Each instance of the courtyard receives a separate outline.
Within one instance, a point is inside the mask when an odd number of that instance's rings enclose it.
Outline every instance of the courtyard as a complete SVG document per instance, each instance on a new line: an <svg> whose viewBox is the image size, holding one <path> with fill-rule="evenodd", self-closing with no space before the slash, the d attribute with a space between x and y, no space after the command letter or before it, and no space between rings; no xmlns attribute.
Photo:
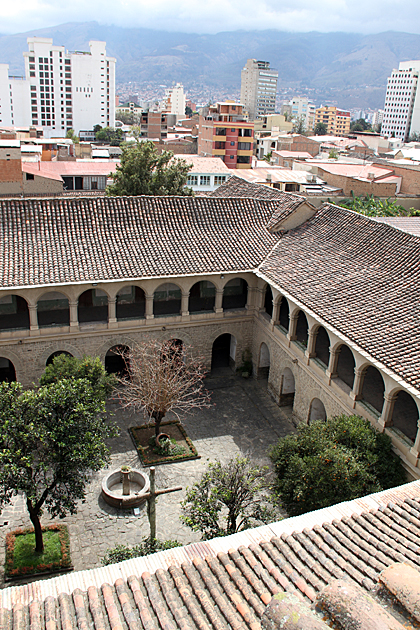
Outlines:
<svg viewBox="0 0 420 630"><path fill-rule="evenodd" d="M263 380L244 379L236 375L228 368L221 368L213 371L205 383L212 395L211 407L183 417L182 423L197 449L200 459L156 466L156 487L160 489L181 485L183 491L160 496L157 501L157 538L162 539L175 539L185 545L201 538L180 522L180 502L185 496L185 489L199 479L208 462L218 459L223 462L239 454L246 455L262 465L268 464L267 449L280 438L294 431L291 407L277 407L267 392L267 382ZM76 571L98 567L107 550L119 544L132 545L138 544L149 532L146 505L141 506L139 516L134 516L133 510L122 511L107 505L100 496L102 477L109 471L124 465L129 465L134 468L143 468L128 431L128 427L141 425L145 420L123 409L117 400L111 400L107 407L120 431L119 436L109 442L111 453L111 463L108 469L92 475L92 479L87 488L85 503L80 504L76 514L67 516L63 521L69 527L72 563ZM0 513L0 564L4 565L5 548L4 541L6 533L18 527L27 527L31 525L23 497L19 496ZM0 575L0 586L4 586L3 568ZM47 514L41 518L43 524L49 523Z"/></svg>

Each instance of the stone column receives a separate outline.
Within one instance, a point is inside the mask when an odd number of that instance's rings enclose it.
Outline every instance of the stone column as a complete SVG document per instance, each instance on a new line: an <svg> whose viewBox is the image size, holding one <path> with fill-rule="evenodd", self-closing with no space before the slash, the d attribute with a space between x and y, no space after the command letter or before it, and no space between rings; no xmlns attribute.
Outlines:
<svg viewBox="0 0 420 630"><path fill-rule="evenodd" d="M338 377L337 369L338 365L338 361L339 355L341 351L341 346L333 350L330 347L329 363L327 368L326 375L328 379L330 384L331 380Z"/></svg>
<svg viewBox="0 0 420 630"><path fill-rule="evenodd" d="M420 419L418 419L417 424L418 429L417 432L416 438L414 444L410 450L410 452L414 457L418 459L420 452Z"/></svg>
<svg viewBox="0 0 420 630"><path fill-rule="evenodd" d="M353 408L355 408L356 401L360 399L361 395L362 386L362 382L364 371L364 369L359 368L355 368L355 377L352 390L350 393L350 397L353 401Z"/></svg>
<svg viewBox="0 0 420 630"><path fill-rule="evenodd" d="M40 333L38 324L37 311L37 304L35 305L28 305L29 312L30 328L30 336L38 336Z"/></svg>
<svg viewBox="0 0 420 630"><path fill-rule="evenodd" d="M381 415L378 421L378 423L383 430L387 426L392 426L392 417L394 406L396 399L396 395L391 395L385 391L384 396L384 401Z"/></svg>
<svg viewBox="0 0 420 630"><path fill-rule="evenodd" d="M307 360L307 364L309 365L309 361L311 357L312 358L316 356L315 349L317 333L318 331L315 332L309 329L308 334L307 348L305 352L305 356Z"/></svg>
<svg viewBox="0 0 420 630"><path fill-rule="evenodd" d="M296 340L296 332L298 317L298 313L294 314L289 314L289 329L287 334L287 338L289 342L289 346L290 342Z"/></svg>
<svg viewBox="0 0 420 630"><path fill-rule="evenodd" d="M146 294L145 296L146 300L145 307L145 316L146 320L149 320L154 318L153 309L153 302L154 294L148 295L150 294Z"/></svg>
<svg viewBox="0 0 420 630"><path fill-rule="evenodd" d="M181 315L184 317L189 315L189 309L188 311L189 305L189 291L185 292L182 292L181 303Z"/></svg>
<svg viewBox="0 0 420 630"><path fill-rule="evenodd" d="M277 324L278 324L279 320L280 308L281 300L276 302L273 299L273 308L272 317L270 323L273 326Z"/></svg>
<svg viewBox="0 0 420 630"><path fill-rule="evenodd" d="M109 298L108 301L108 328L117 328L118 324L117 325L116 310L116 298Z"/></svg>
<svg viewBox="0 0 420 630"><path fill-rule="evenodd" d="M257 290L259 290L255 287L250 287L248 284L247 291L247 301L245 306L246 310L255 310L255 295Z"/></svg>
<svg viewBox="0 0 420 630"><path fill-rule="evenodd" d="M263 296L265 295L265 291L264 290L260 288L256 288L255 290L256 298L255 300L256 304L256 308L259 312L260 311L264 309L264 303Z"/></svg>
<svg viewBox="0 0 420 630"><path fill-rule="evenodd" d="M79 329L78 314L78 302L77 300L73 302L69 302L70 316L70 331L73 332L77 331Z"/></svg>
<svg viewBox="0 0 420 630"><path fill-rule="evenodd" d="M223 293L224 293L223 289L216 288L215 304L214 309L215 313L223 313L222 302L223 304Z"/></svg>

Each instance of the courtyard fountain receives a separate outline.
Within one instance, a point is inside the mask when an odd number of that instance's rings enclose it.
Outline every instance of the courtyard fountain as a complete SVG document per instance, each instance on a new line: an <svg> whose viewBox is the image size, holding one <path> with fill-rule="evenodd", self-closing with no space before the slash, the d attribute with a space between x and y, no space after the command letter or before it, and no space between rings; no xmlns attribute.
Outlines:
<svg viewBox="0 0 420 630"><path fill-rule="evenodd" d="M147 498L149 493L150 487L149 477L143 472L137 469L132 469L128 466L121 466L121 468L111 472L103 478L102 485L102 496L106 502L113 507L127 509L137 507L143 503Z"/></svg>

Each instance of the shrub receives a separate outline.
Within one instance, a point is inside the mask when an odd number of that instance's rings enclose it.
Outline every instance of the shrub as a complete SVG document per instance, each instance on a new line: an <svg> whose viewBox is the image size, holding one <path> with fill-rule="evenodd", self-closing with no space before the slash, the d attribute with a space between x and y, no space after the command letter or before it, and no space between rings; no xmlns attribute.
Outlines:
<svg viewBox="0 0 420 630"><path fill-rule="evenodd" d="M117 383L116 377L112 374L107 373L99 358L87 356L81 359L63 354L54 357L52 364L48 365L40 379L40 385L42 386L51 384L61 380L72 379L87 379L97 397L102 400L106 400L111 394Z"/></svg>
<svg viewBox="0 0 420 630"><path fill-rule="evenodd" d="M317 420L308 425L299 425L297 433L280 439L277 445L273 446L270 451L276 474L275 490L285 508L290 515L296 515L353 499L404 483L406 475L399 458L393 453L391 439L385 434L377 432L365 418L342 415L325 420Z"/></svg>
<svg viewBox="0 0 420 630"><path fill-rule="evenodd" d="M167 540L161 541L157 539L151 540L149 536L143 539L141 544L132 547L121 544L113 548L106 551L106 554L102 560L102 565L107 565L116 563L133 558L144 556L161 551L181 546L180 542L173 540Z"/></svg>

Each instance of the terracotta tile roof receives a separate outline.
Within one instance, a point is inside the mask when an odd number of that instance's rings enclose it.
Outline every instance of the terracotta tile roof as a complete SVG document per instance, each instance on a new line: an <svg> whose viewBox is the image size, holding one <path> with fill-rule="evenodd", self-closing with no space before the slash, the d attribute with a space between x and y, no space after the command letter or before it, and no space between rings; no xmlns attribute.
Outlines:
<svg viewBox="0 0 420 630"><path fill-rule="evenodd" d="M273 596L280 592L294 593L301 602L312 603L326 586L338 578L368 591L374 588L382 571L396 562L405 562L416 570L420 569L420 481L403 486L224 538L219 538L89 571L69 574L20 586L6 588L1 591L0 623L2 630L47 630L53 628L129 629L168 630L220 629L259 630L261 617Z"/></svg>
<svg viewBox="0 0 420 630"><path fill-rule="evenodd" d="M112 161L81 160L79 161L56 161L58 162L42 161L36 165L40 172L50 176L55 175L59 177L64 176L108 176L116 171L117 165L119 163ZM23 166L28 163L22 163Z"/></svg>
<svg viewBox="0 0 420 630"><path fill-rule="evenodd" d="M61 175L57 172L46 170L40 166L41 162L35 163L22 162L22 172L32 174L36 176L48 179L56 180L62 182L63 182Z"/></svg>
<svg viewBox="0 0 420 630"><path fill-rule="evenodd" d="M418 324L420 320L420 238L403 232L387 225L331 204L324 204L313 217L305 223L285 234L259 268L258 273L295 299L383 365L415 388L420 389L420 334Z"/></svg>
<svg viewBox="0 0 420 630"><path fill-rule="evenodd" d="M221 198L243 198L266 199L295 200L298 198L302 200L303 198L290 193L285 193L277 189L272 188L266 185L253 183L235 175L226 182L210 193L207 196Z"/></svg>
<svg viewBox="0 0 420 630"><path fill-rule="evenodd" d="M0 287L30 286L143 277L169 276L254 270L270 251L279 237L268 232L265 227L278 205L276 201L247 199L239 200L181 197L91 197L83 198L0 200L0 256L3 262L0 268Z"/></svg>
<svg viewBox="0 0 420 630"><path fill-rule="evenodd" d="M382 223L385 223L413 235L420 236L420 217L377 217L375 220Z"/></svg>

